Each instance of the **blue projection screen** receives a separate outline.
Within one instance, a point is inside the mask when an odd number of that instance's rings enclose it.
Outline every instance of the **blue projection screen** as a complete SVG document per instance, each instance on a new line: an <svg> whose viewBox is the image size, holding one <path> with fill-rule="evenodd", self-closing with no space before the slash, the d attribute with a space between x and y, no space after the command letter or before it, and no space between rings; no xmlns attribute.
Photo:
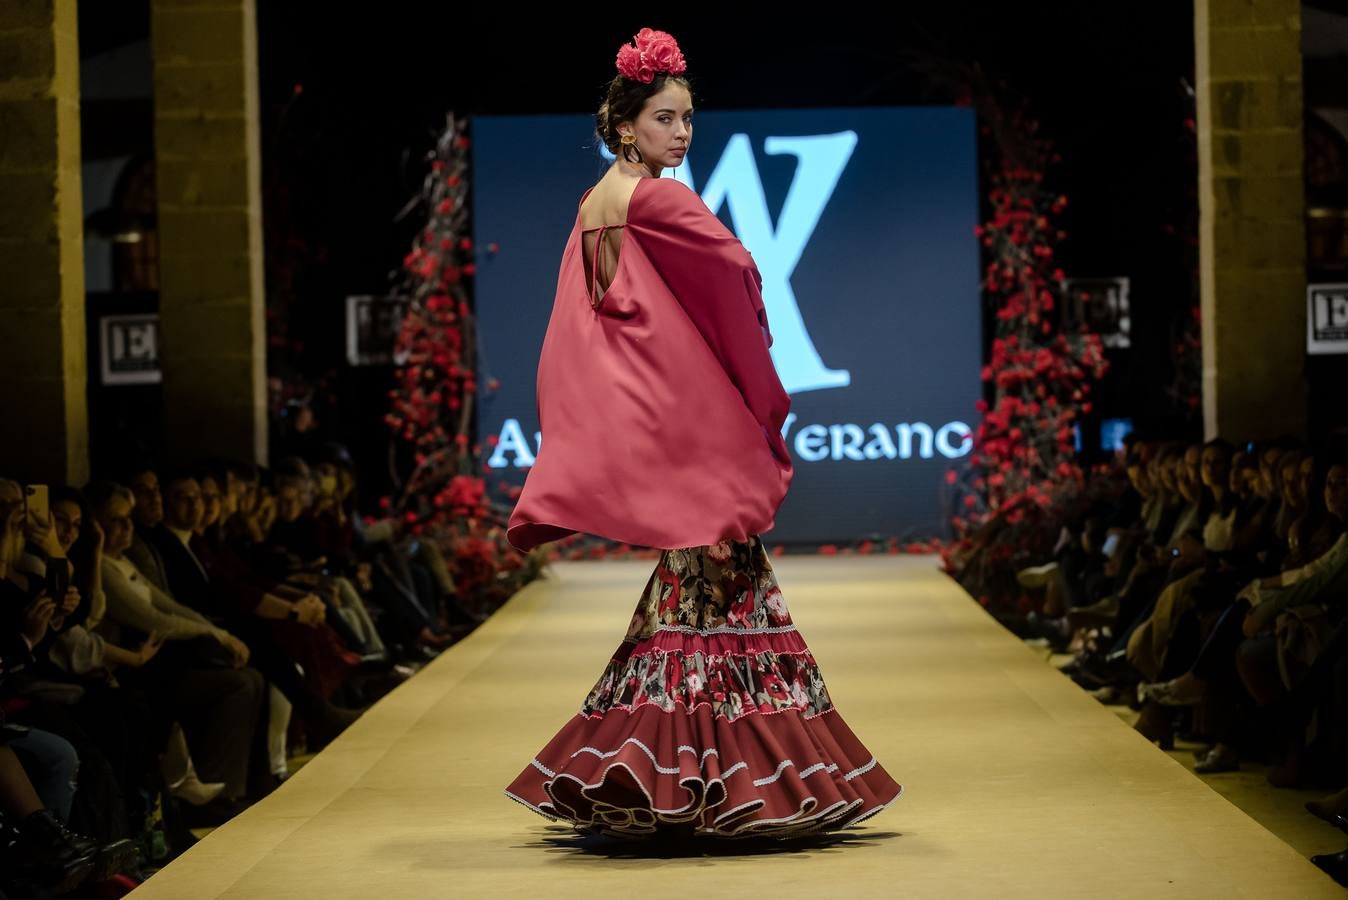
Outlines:
<svg viewBox="0 0 1348 900"><path fill-rule="evenodd" d="M692 187L752 253L761 273L776 366L793 404L783 432L795 464L794 481L767 540L780 542L843 541L875 533L904 539L946 534L948 510L943 505L944 474L970 452L981 364L975 127L972 111L960 107L697 112L691 150L682 167L664 172ZM537 361L553 302L560 259L583 192L600 178L613 158L593 140L593 116L476 117L472 123L475 239L479 248L498 243L498 252L480 261L475 286L483 361L478 434L500 440L485 452L495 480L522 483L539 445L535 392ZM496 393L484 392L490 378L500 379Z"/></svg>

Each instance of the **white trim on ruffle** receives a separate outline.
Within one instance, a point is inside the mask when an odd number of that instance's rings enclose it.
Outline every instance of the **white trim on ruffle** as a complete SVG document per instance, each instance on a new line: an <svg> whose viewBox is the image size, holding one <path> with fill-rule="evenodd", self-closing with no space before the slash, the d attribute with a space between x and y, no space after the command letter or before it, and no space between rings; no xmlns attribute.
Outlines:
<svg viewBox="0 0 1348 900"><path fill-rule="evenodd" d="M782 626L749 627L717 626L709 628L700 629L690 626L661 624L649 635L636 638L637 641L648 640L661 631L670 631L687 634L700 635L723 634L777 634L797 631L797 627L793 624Z"/></svg>
<svg viewBox="0 0 1348 900"><path fill-rule="evenodd" d="M634 744L649 758L654 769L661 774L677 774L682 770L677 765L673 767L662 766L653 751L641 740L635 737L628 737L615 749L603 752L597 748L585 746L573 752L569 758L573 759L584 753L590 753L602 760L618 755L627 744ZM753 784L758 788L778 781L786 768L796 766L793 760L785 759L778 764L773 774L753 780ZM802 779L823 770L830 774L839 771L840 767L835 763L820 762L798 771L798 776ZM849 781L868 771L878 763L873 756L868 762L843 775L844 780ZM532 766L551 779L558 776L535 757L531 762ZM748 763L743 760L722 771L721 776L722 780L742 768L748 769ZM703 750L698 761L699 768L705 766L706 758L710 755L721 756L716 747ZM688 745L679 745L675 755L686 752L698 757L698 750ZM600 786L602 780L593 785L583 785L587 788Z"/></svg>
<svg viewBox="0 0 1348 900"><path fill-rule="evenodd" d="M793 705L780 707L769 710L761 710L756 705L742 708L738 716L730 716L723 712L714 713L713 718L722 718L731 723L737 722L749 715L767 716L790 712L799 713L803 719L813 719L834 711L835 707L831 705L815 713L807 713L803 708ZM583 708L576 715L586 719L602 718L607 714L615 710L633 714L644 708L652 708L666 714L676 713L677 709L668 709L652 700L644 700L636 704L614 704L587 714ZM690 713L703 706L711 707L715 705L710 701L700 701L690 707L681 700L673 700L674 707L683 707L686 713Z"/></svg>
<svg viewBox="0 0 1348 900"><path fill-rule="evenodd" d="M602 759L617 755L627 743L634 743L649 757L655 769L662 774L677 774L680 770L677 766L672 768L664 767L659 764L654 753L639 739L632 737L627 739L616 749L606 752L602 752L596 748L585 746L572 753L571 758L574 758L582 753L589 752ZM719 751L714 748L704 750L699 761L699 766L703 765L707 756L711 754L719 755ZM688 752L696 756L697 752L693 747L686 745L680 745L677 749L676 753ZM555 774L548 772L535 757L533 765L553 778Z"/></svg>

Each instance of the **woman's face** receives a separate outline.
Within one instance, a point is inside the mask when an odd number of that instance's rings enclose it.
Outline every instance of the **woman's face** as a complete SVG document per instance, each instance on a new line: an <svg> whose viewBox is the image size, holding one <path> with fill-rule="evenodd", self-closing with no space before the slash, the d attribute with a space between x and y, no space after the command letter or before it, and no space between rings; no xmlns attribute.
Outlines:
<svg viewBox="0 0 1348 900"><path fill-rule="evenodd" d="M251 515L256 508L258 496L258 483L251 481L240 481L238 500L238 510L245 515Z"/></svg>
<svg viewBox="0 0 1348 900"><path fill-rule="evenodd" d="M337 496L340 501L344 501L351 495L355 488L355 477L354 472L345 467L340 467L337 472L338 483Z"/></svg>
<svg viewBox="0 0 1348 900"><path fill-rule="evenodd" d="M1300 493L1299 462L1295 461L1282 467L1280 471L1283 499L1286 504L1293 507L1299 507L1303 501Z"/></svg>
<svg viewBox="0 0 1348 900"><path fill-rule="evenodd" d="M1332 465L1326 474L1324 489L1324 500L1328 512L1341 520L1348 520L1348 465L1340 464Z"/></svg>
<svg viewBox="0 0 1348 900"><path fill-rule="evenodd" d="M222 492L219 484L215 479L207 477L200 480L200 492L203 511L199 530L204 530L216 524L220 519L222 507Z"/></svg>
<svg viewBox="0 0 1348 900"><path fill-rule="evenodd" d="M233 475L227 476L226 485L220 493L220 508L218 518L221 522L230 520L238 511L239 488L240 483Z"/></svg>
<svg viewBox="0 0 1348 900"><path fill-rule="evenodd" d="M662 90L648 98L635 120L618 124L619 134L634 134L645 165L655 171L662 168L675 168L681 165L691 142L693 127L692 117L693 113L691 97L687 89L677 82L669 82Z"/></svg>
<svg viewBox="0 0 1348 900"><path fill-rule="evenodd" d="M1176 483L1176 472L1179 461L1179 457L1171 455L1165 458L1161 461L1158 467L1158 479L1160 483L1168 492L1173 493L1177 490Z"/></svg>
<svg viewBox="0 0 1348 900"><path fill-rule="evenodd" d="M1265 450L1260 459L1260 476L1257 486L1257 491L1260 496L1266 499L1274 497L1277 493L1276 479L1278 462L1282 454L1281 448L1273 447Z"/></svg>
<svg viewBox="0 0 1348 900"><path fill-rule="evenodd" d="M68 501L60 501L50 504L58 542L63 550L67 553L79 537L82 527L82 513L78 504Z"/></svg>
<svg viewBox="0 0 1348 900"><path fill-rule="evenodd" d="M1249 497L1257 492L1260 479L1260 473L1254 459L1246 453L1238 453L1233 460L1230 478L1230 490L1243 498Z"/></svg>
<svg viewBox="0 0 1348 900"><path fill-rule="evenodd" d="M1201 457L1201 466L1202 484L1211 490L1227 490L1229 485L1231 456L1219 446L1211 446L1203 449Z"/></svg>
<svg viewBox="0 0 1348 900"><path fill-rule="evenodd" d="M319 500L328 501L336 496L338 489L338 470L336 466L330 463L325 462L317 465L314 471L317 495Z"/></svg>
<svg viewBox="0 0 1348 900"><path fill-rule="evenodd" d="M131 499L118 495L114 495L95 514L105 534L105 543L104 552L113 557L120 557L132 544L134 533L132 516L133 504Z"/></svg>
<svg viewBox="0 0 1348 900"><path fill-rule="evenodd" d="M289 523L298 519L305 509L304 491L301 485L295 481L291 480L283 483L277 488L276 510L277 516L281 521Z"/></svg>
<svg viewBox="0 0 1348 900"><path fill-rule="evenodd" d="M1299 482L1298 492L1300 497L1306 498L1311 496L1311 490L1313 485L1315 466L1314 458L1309 456L1302 460L1297 473L1297 477Z"/></svg>
<svg viewBox="0 0 1348 900"><path fill-rule="evenodd" d="M1180 494L1190 503L1196 502L1200 494L1201 482L1200 470L1203 448L1197 444L1189 447L1185 452L1182 463L1176 477L1177 484Z"/></svg>
<svg viewBox="0 0 1348 900"><path fill-rule="evenodd" d="M1152 490L1152 483L1148 469L1142 462L1135 462L1127 467L1126 473L1133 490L1143 497L1150 497Z"/></svg>

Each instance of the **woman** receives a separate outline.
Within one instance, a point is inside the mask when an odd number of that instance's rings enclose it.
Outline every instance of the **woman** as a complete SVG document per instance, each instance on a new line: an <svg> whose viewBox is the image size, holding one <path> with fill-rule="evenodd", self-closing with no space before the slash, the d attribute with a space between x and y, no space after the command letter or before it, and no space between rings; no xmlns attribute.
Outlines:
<svg viewBox="0 0 1348 900"><path fill-rule="evenodd" d="M22 487L9 479L0 479L0 817L7 826L6 847L0 854L5 864L0 872L0 889L13 891L24 882L61 894L81 883L92 872L98 847L93 841L68 831L64 824L70 815L79 760L74 747L58 735L32 728L17 727L5 721L4 706L10 673L20 674L32 664L31 650L45 633L56 606L44 593L15 620L7 616L15 602L26 603L27 595L11 577L10 565L22 555L25 515Z"/></svg>
<svg viewBox="0 0 1348 900"><path fill-rule="evenodd" d="M197 611L175 601L147 578L126 555L132 543L134 495L127 487L102 481L86 488L91 514L105 536L100 568L106 599L105 630L115 638L154 634L166 644L150 663L122 676L145 691L163 718L180 721L191 756L174 733L170 769L166 776L175 795L200 808L218 799L238 800L246 794L250 746L265 699L266 682L259 671L249 666L249 649L238 637L212 623ZM205 780L197 778L197 766Z"/></svg>
<svg viewBox="0 0 1348 900"><path fill-rule="evenodd" d="M581 831L626 835L791 836L843 827L877 813L902 792L837 714L811 653L792 623L759 533L770 529L794 471L780 431L790 404L774 369L759 274L749 254L690 189L660 172L680 164L692 139L692 102L682 54L671 35L645 28L617 54L618 73L597 116L598 134L617 159L598 184L584 194L561 265L556 299L540 359L537 385L540 426L547 436L509 522L508 540L523 551L579 530L662 550L622 643L577 713L506 788L507 795L551 819L569 820Z"/></svg>

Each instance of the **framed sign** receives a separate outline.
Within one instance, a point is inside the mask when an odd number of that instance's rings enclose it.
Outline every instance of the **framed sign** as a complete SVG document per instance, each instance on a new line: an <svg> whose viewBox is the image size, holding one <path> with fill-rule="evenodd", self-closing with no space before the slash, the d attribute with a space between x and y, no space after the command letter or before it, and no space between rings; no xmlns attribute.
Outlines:
<svg viewBox="0 0 1348 900"><path fill-rule="evenodd" d="M101 383L108 386L154 384L162 382L158 354L158 315L154 313L115 315L102 316L99 321Z"/></svg>
<svg viewBox="0 0 1348 900"><path fill-rule="evenodd" d="M394 352L403 317L408 305L408 298L376 295L350 295L346 299L347 329L347 362L353 366L386 365L398 362Z"/></svg>
<svg viewBox="0 0 1348 900"><path fill-rule="evenodd" d="M1083 324L1100 336L1105 348L1130 348L1131 324L1129 306L1130 278L1126 277L1106 278L1070 278L1063 281L1065 302L1063 312L1065 324Z"/></svg>
<svg viewBox="0 0 1348 900"><path fill-rule="evenodd" d="M1317 284L1307 285L1307 353L1315 355L1348 354L1348 283L1333 284Z"/></svg>

